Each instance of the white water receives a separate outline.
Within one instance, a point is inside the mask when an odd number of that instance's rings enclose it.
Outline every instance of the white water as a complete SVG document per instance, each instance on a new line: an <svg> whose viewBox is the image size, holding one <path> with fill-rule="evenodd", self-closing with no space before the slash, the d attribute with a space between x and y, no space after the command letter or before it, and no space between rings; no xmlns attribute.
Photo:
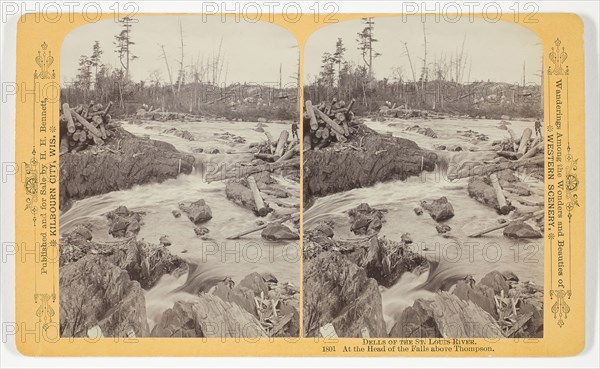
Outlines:
<svg viewBox="0 0 600 369"><path fill-rule="evenodd" d="M146 212L138 238L157 245L162 235L167 235L172 244L169 248L172 253L181 257L189 263L197 264L204 278L217 278L231 277L236 283L252 272L271 272L281 281L299 286L299 242L271 242L263 240L258 232L246 236L239 240L225 240L228 236L256 226L257 217L250 211L237 205L226 199L224 182L208 183L199 170L189 175L182 175L164 182L137 186L127 190L112 192L78 201L67 211L61 215L61 232L67 232L79 224L90 222L94 224L94 240L113 240L109 234L105 214L121 205L127 206L130 210ZM202 162L205 168L210 163L229 164L241 161L250 161L252 154L225 154L229 151L247 151L249 142L258 142L264 138L264 134L254 131L257 123L243 122L220 122L145 122L140 125L124 124L124 128L139 136L147 134L152 138L172 143L181 151L190 152L197 147L218 148L223 154L194 154L197 162ZM186 282L186 275L179 278L167 275L146 294L147 312L151 326L164 310L171 307L175 301L193 298L185 292L172 292ZM204 241L195 235L194 226L185 216L175 218L171 213L181 202L189 203L203 198L212 209L213 219L201 225L208 227L210 240ZM190 131L196 138L195 142L160 133L173 126ZM299 202L299 184L279 176L277 181L298 195L281 201L291 203ZM232 143L216 137L213 133L223 133L227 131L246 138L247 144ZM285 124L267 123L264 129L277 136L282 129L288 129ZM290 209L282 209L272 204L276 210L289 213ZM272 219L270 215L261 220Z"/></svg>
<svg viewBox="0 0 600 369"><path fill-rule="evenodd" d="M492 232L480 238L468 238L469 234L497 224L499 217L494 210L470 198L467 191L468 179L449 181L441 169L405 180L381 183L371 187L356 189L319 198L304 214L304 227L308 229L322 220L331 219L336 220L335 234L346 238L353 238L348 223L348 211L364 201L373 207L388 209L380 235L398 241L403 233L409 233L414 241L412 249L439 264L432 283L440 287L445 279L461 275L472 275L477 281L492 270L513 271L523 280L530 280L539 285L543 285L543 240L511 240L503 236L502 231ZM508 132L496 128L498 121L486 120L448 120L407 121L396 119L383 122L367 122L368 126L383 133L390 132L395 136L410 139L427 149L432 149L435 144L451 144L472 145L468 139L457 135L456 131L470 129L490 135L490 140L477 146L478 150L488 150L493 140L506 137ZM427 281L428 273L417 275L408 272L393 286L382 293L385 317L389 329L404 308L410 305L418 298L426 298L432 292L414 289ZM413 210L423 200L432 200L446 196L453 206L456 215L446 222L452 229L450 239L442 237L435 229L436 222L425 213L418 217ZM477 162L492 157L484 152L441 152L437 154L445 160L456 161L468 160ZM415 133L403 132L404 128L416 124L434 129L439 137L435 139ZM524 179L535 194L528 199L540 202L543 198L543 184L529 177ZM511 127L519 136L526 127L534 128L532 122L512 122Z"/></svg>

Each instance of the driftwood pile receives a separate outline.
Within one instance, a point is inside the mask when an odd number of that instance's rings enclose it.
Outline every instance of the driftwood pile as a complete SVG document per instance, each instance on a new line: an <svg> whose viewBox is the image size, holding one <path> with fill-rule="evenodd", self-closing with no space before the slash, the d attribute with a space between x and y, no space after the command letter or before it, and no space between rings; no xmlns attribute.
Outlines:
<svg viewBox="0 0 600 369"><path fill-rule="evenodd" d="M512 129L507 127L510 137L502 141L494 143L499 147L498 155L511 160L522 160L533 157L540 151L543 149L543 141L542 137L537 137L532 140L532 131L530 128L526 128L523 132L522 136L518 137Z"/></svg>
<svg viewBox="0 0 600 369"><path fill-rule="evenodd" d="M298 142L295 140L288 141L289 137L289 132L286 130L282 130L277 140L275 141L272 135L268 131L264 131L266 137L266 141L256 146L258 148L258 152L254 153L255 158L266 162L279 163L284 162L298 156L300 147Z"/></svg>
<svg viewBox="0 0 600 369"><path fill-rule="evenodd" d="M113 102L111 102L105 107L101 104L97 104L92 101L88 104L82 104L72 109L67 102L63 104L60 119L61 130L60 153L79 151L84 149L90 144L102 146L110 133L107 127L111 119L109 112Z"/></svg>
<svg viewBox="0 0 600 369"><path fill-rule="evenodd" d="M304 150L318 149L326 147L333 142L346 142L348 138L353 132L353 121L354 115L352 108L355 102L353 98L348 105L343 101L323 102L314 106L310 100L305 101L304 122Z"/></svg>

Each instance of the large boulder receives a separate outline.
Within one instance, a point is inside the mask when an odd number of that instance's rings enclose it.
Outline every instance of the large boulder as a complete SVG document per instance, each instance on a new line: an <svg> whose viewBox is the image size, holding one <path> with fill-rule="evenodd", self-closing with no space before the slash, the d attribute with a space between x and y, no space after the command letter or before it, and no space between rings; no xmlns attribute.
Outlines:
<svg viewBox="0 0 600 369"><path fill-rule="evenodd" d="M245 179L240 181L234 180L227 181L225 191L227 198L236 204L254 212L258 217L259 215L254 198L252 191L249 187ZM268 203L264 203L267 209L267 213L273 210L269 207ZM262 185L261 181L258 183Z"/></svg>
<svg viewBox="0 0 600 369"><path fill-rule="evenodd" d="M304 271L304 335L308 337L314 337L319 335L319 328L329 323L333 325L338 337L362 337L362 330L367 329L371 337L387 337L383 315L381 295L376 281L368 277L364 269L358 266L338 252L328 251L319 254L315 257L305 262Z"/></svg>
<svg viewBox="0 0 600 369"><path fill-rule="evenodd" d="M429 202L424 201L421 203L423 208L428 211L430 215L435 221L439 222L447 220L454 216L454 210L451 204L445 196L440 198Z"/></svg>
<svg viewBox="0 0 600 369"><path fill-rule="evenodd" d="M495 293L493 289L485 285L476 285L474 286L467 281L462 280L457 283L453 293L462 300L472 302L491 315L496 319L499 317L496 307L495 297Z"/></svg>
<svg viewBox="0 0 600 369"><path fill-rule="evenodd" d="M237 305L226 302L214 295L208 294L202 294L193 302L177 302L172 309L165 311L157 325L152 329L151 337L192 337L221 338L256 338L267 337L266 332L255 317Z"/></svg>
<svg viewBox="0 0 600 369"><path fill-rule="evenodd" d="M299 235L284 225L279 223L275 223L273 224L269 224L261 233L261 237L268 240L272 241L287 240L299 240Z"/></svg>
<svg viewBox="0 0 600 369"><path fill-rule="evenodd" d="M440 291L427 301L417 299L411 308L407 308L402 314L399 320L392 328L390 332L390 337L418 337L468 338L484 338L495 339L504 338L502 331L495 319L471 301L465 301L447 292Z"/></svg>
<svg viewBox="0 0 600 369"><path fill-rule="evenodd" d="M188 219L197 225L205 222L212 219L212 212L210 207L206 203L204 199L201 199L194 202L187 206L181 204L180 208L188 217Z"/></svg>
<svg viewBox="0 0 600 369"><path fill-rule="evenodd" d="M122 205L110 212L106 216L109 223L109 228L108 232L114 237L120 238L125 237L130 237L138 234L141 228L142 217L144 213L130 211L127 207Z"/></svg>
<svg viewBox="0 0 600 369"><path fill-rule="evenodd" d="M193 304L184 302L176 302L172 308L168 309L163 313L159 322L153 327L151 334L152 337L185 338L204 337L201 324L197 320L196 315L193 310Z"/></svg>
<svg viewBox="0 0 600 369"><path fill-rule="evenodd" d="M143 291L139 283L131 280L127 272L100 255L88 255L78 260L60 267L59 277L60 293L60 329L62 337L83 337L87 335L88 329L98 326L105 337L126 337L132 333L137 337L148 337L149 330L147 321L145 300Z"/></svg>
<svg viewBox="0 0 600 369"><path fill-rule="evenodd" d="M508 296L510 286L508 284L503 274L498 271L492 271L485 275L477 284L481 286L486 286L492 289L496 295L501 295Z"/></svg>
<svg viewBox="0 0 600 369"><path fill-rule="evenodd" d="M421 299L418 299L410 306L403 310L397 322L392 327L389 333L389 337L418 338L439 338L441 335L436 324L433 314L433 309L430 305L434 302Z"/></svg>
<svg viewBox="0 0 600 369"><path fill-rule="evenodd" d="M363 235L369 233L378 233L382 227L383 211L371 208L367 203L362 203L358 206L350 210L349 215L351 218L351 231L358 235Z"/></svg>
<svg viewBox="0 0 600 369"><path fill-rule="evenodd" d="M543 237L541 233L528 224L522 221L512 221L508 226L504 228L503 233L506 237L513 238L541 238Z"/></svg>
<svg viewBox="0 0 600 369"><path fill-rule="evenodd" d="M496 192L487 176L474 176L469 180L468 189L469 196L479 202L496 210L498 214L505 215L514 209L514 205L513 207L507 199L507 205L500 207L497 198ZM499 180L502 185L502 182L509 183L513 187L513 183L501 178L501 172L498 172ZM507 186L503 186L503 187L507 188Z"/></svg>

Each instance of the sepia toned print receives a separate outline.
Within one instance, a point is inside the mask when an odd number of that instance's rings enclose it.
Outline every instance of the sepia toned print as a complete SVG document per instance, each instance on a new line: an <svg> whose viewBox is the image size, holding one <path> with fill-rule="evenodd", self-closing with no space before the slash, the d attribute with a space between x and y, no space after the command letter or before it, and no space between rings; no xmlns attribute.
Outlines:
<svg viewBox="0 0 600 369"><path fill-rule="evenodd" d="M28 14L17 21L16 90L7 96L16 105L16 127L2 130L10 152L10 129L16 129L14 147L14 186L15 239L5 244L6 258L15 260L15 323L6 323L5 336L25 356L153 356L210 357L297 356L352 358L473 357L573 356L585 349L589 323L585 260L593 249L586 248L586 156L583 22L576 14L477 14L459 17L373 13L305 14L292 22L289 14L204 14L191 2L178 14L175 2L162 12L105 13L92 22L88 14L69 14L49 23L47 14Z"/></svg>
<svg viewBox="0 0 600 369"><path fill-rule="evenodd" d="M67 35L61 50L60 187L61 226L59 279L60 295L60 334L65 337L293 337L299 335L299 162L297 74L299 61L296 41L287 31L267 23L222 22L220 18L203 19L192 16L128 17L84 26ZM270 45L261 45L266 38L272 40Z"/></svg>
<svg viewBox="0 0 600 369"><path fill-rule="evenodd" d="M304 75L304 227L303 304L304 334L309 337L500 338L543 338L544 290L544 136L542 51L537 36L527 29L508 23L469 22L439 23L430 18L372 17L343 22L315 32L307 42Z"/></svg>

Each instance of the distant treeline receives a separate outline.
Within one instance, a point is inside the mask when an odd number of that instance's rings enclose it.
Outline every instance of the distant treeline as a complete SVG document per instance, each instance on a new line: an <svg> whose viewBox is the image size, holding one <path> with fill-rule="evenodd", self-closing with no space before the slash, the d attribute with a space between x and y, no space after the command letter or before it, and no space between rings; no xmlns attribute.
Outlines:
<svg viewBox="0 0 600 369"><path fill-rule="evenodd" d="M355 112L361 114L376 113L383 106L434 111L444 113L476 117L483 116L490 118L498 118L504 115L515 117L529 118L538 117L542 114L542 97L540 93L541 89L539 85L531 85L523 86L516 84L489 82L458 83L438 80L423 82L391 81L387 79L379 80L364 78L342 79L341 87L321 84L317 81L309 85L305 85L303 98L315 101L332 100L333 98L346 101L356 99Z"/></svg>
<svg viewBox="0 0 600 369"><path fill-rule="evenodd" d="M180 112L206 116L224 117L228 119L246 119L250 120L259 118L289 120L296 119L298 114L297 90L293 88L276 88L271 86L234 84L224 87L198 82L187 83L180 86L172 86L161 84L150 84L143 81L136 83L124 83L117 73L112 73L116 75L105 78L99 78L93 89L87 89L75 84L67 84L61 88L61 100L68 103L72 106L92 101L106 105L110 100L116 104L112 111L117 115L126 115L134 113L144 104L153 109L160 109L166 111Z"/></svg>

